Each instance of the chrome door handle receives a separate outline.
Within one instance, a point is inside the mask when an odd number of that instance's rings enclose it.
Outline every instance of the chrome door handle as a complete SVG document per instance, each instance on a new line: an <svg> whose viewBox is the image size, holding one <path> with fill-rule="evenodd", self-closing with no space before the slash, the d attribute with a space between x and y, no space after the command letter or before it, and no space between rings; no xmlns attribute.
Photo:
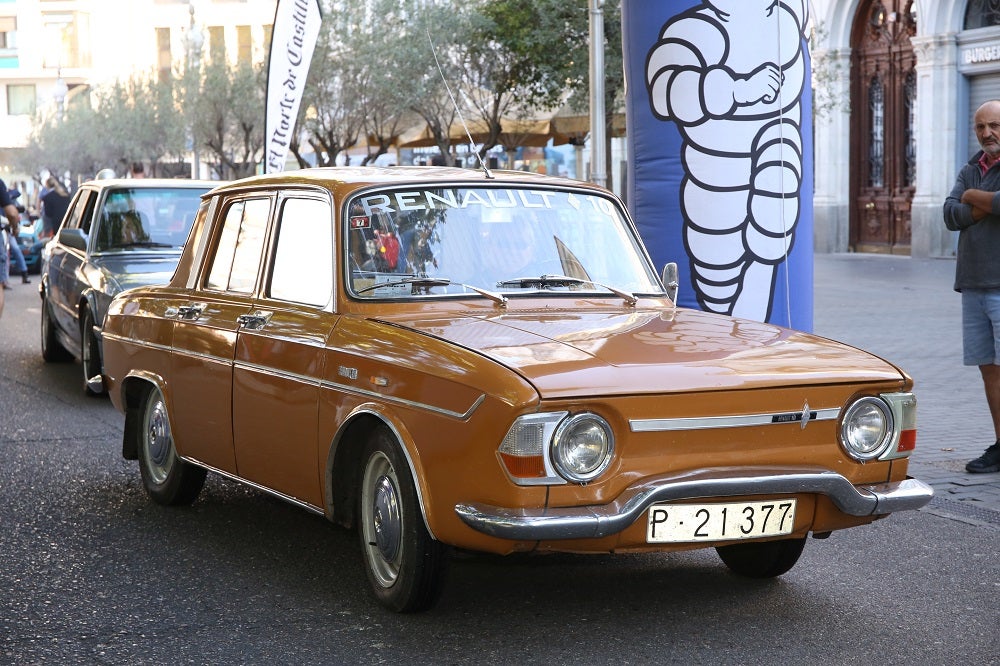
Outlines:
<svg viewBox="0 0 1000 666"><path fill-rule="evenodd" d="M273 313L264 311L255 311L255 312L241 315L237 317L237 323L244 328L248 330L261 330L267 324Z"/></svg>
<svg viewBox="0 0 1000 666"><path fill-rule="evenodd" d="M193 304L185 305L177 307L177 312L180 318L185 319L197 319L203 312L206 306L204 303L197 303Z"/></svg>

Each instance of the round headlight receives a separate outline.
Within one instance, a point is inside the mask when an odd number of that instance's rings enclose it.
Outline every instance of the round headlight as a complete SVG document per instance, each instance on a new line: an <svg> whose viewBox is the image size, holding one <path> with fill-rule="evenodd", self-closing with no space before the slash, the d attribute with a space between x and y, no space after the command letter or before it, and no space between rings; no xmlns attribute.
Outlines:
<svg viewBox="0 0 1000 666"><path fill-rule="evenodd" d="M602 417L589 413L581 413L566 419L555 432L552 447L552 462L559 474L568 480L583 483L591 480L604 471L610 462L614 447L614 439L610 425Z"/></svg>
<svg viewBox="0 0 1000 666"><path fill-rule="evenodd" d="M841 441L848 454L857 460L863 461L875 459L883 453L887 445L891 442L894 424L891 411L886 403L874 397L865 397L853 403L846 411L841 426Z"/></svg>

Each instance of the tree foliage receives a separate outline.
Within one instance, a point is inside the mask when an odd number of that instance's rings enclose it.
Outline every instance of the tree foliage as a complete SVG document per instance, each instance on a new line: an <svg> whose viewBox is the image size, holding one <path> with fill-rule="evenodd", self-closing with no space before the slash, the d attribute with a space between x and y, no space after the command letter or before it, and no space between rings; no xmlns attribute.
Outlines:
<svg viewBox="0 0 1000 666"><path fill-rule="evenodd" d="M335 164L349 148L366 147L363 163L370 163L399 142L402 135L422 131L419 145L436 146L447 163L453 163L456 128L467 125L482 155L499 144L510 150L518 146L516 134L504 130L504 121L550 113L568 98L581 109L587 106L589 3L560 0L424 0L418 3L399 0L324 0L324 21L311 65L291 151L301 166ZM161 81L151 73L75 95L63 118L38 116L22 168L33 173L43 168L87 178L108 165L121 173L130 162L141 161L162 172L195 152L222 179L253 174L262 155L266 80L264 65L232 64L217 61L185 69L179 64L171 80ZM608 0L604 6L607 63L621 63L620 0ZM624 88L622 67L608 66L605 87L609 117L619 107Z"/></svg>

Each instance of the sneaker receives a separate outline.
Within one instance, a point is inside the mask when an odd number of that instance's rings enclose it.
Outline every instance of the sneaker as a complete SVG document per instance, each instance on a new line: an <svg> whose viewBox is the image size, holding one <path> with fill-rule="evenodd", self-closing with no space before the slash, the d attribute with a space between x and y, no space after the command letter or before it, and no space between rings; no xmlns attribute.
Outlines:
<svg viewBox="0 0 1000 666"><path fill-rule="evenodd" d="M991 473L1000 472L1000 440L988 448L987 448L983 455L967 463L966 468L967 472L974 473Z"/></svg>

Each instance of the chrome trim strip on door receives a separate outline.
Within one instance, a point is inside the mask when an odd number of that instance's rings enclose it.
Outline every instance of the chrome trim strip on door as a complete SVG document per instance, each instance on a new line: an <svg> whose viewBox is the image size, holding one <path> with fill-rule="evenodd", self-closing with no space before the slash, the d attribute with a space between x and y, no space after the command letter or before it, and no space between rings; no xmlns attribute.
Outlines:
<svg viewBox="0 0 1000 666"><path fill-rule="evenodd" d="M406 399L341 383L324 380L308 375L278 370L270 367L244 362L235 362L231 359L187 350L181 350L164 345L137 340L116 335L107 335L106 338L148 348L177 354L181 356L218 364L230 365L235 368L239 368L323 388L328 388L352 394L431 412L460 420L467 420L485 400L487 394L481 394L463 413L429 404Z"/></svg>
<svg viewBox="0 0 1000 666"><path fill-rule="evenodd" d="M270 488L246 479L237 475L227 472L206 464L194 458L184 456L180 458L191 464L202 468L226 478L253 488L278 498L294 505L321 516L325 516L325 511L321 508Z"/></svg>

